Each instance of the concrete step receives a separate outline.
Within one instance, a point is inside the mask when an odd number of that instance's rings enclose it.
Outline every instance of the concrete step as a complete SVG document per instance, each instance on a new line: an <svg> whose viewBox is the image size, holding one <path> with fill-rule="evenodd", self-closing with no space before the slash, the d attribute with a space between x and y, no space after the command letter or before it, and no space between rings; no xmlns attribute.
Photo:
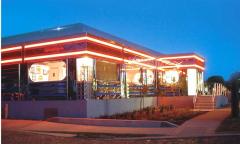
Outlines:
<svg viewBox="0 0 240 144"><path fill-rule="evenodd" d="M215 103L215 101L196 101L196 103Z"/></svg>
<svg viewBox="0 0 240 144"><path fill-rule="evenodd" d="M215 105L211 104L213 105L205 105L199 104L195 104L195 107L215 107Z"/></svg>
<svg viewBox="0 0 240 144"><path fill-rule="evenodd" d="M197 98L197 100L212 100L212 98Z"/></svg>
<svg viewBox="0 0 240 144"><path fill-rule="evenodd" d="M215 109L215 101L212 101L212 96L198 96L196 100L196 102L194 108L196 110L207 111L211 111Z"/></svg>
<svg viewBox="0 0 240 144"><path fill-rule="evenodd" d="M197 106L216 106L213 104L195 104L195 108Z"/></svg>
<svg viewBox="0 0 240 144"><path fill-rule="evenodd" d="M197 96L197 98L203 98L208 99L209 97L209 99L213 97L211 96Z"/></svg>
<svg viewBox="0 0 240 144"><path fill-rule="evenodd" d="M195 102L206 103L212 103L216 101L208 100L198 100Z"/></svg>
<svg viewBox="0 0 240 144"><path fill-rule="evenodd" d="M196 109L195 107L194 111L213 111L215 109Z"/></svg>
<svg viewBox="0 0 240 144"><path fill-rule="evenodd" d="M196 101L196 103L215 103L215 101Z"/></svg>
<svg viewBox="0 0 240 144"><path fill-rule="evenodd" d="M215 107L206 107L200 106L202 107L196 107L193 109L213 109L214 111Z"/></svg>

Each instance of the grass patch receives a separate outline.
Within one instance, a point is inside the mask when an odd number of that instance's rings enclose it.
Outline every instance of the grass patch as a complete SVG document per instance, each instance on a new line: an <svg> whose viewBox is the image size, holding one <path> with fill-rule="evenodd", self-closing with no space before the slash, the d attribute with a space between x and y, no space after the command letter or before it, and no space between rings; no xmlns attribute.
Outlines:
<svg viewBox="0 0 240 144"><path fill-rule="evenodd" d="M198 111L192 111L191 109L179 108L174 108L174 107L170 105L168 106L149 107L148 107L141 110L119 114L117 114L110 116L103 116L99 118L108 119L115 119L134 120L149 120L164 121L168 121L179 125L192 118L201 114L205 113L206 112Z"/></svg>
<svg viewBox="0 0 240 144"><path fill-rule="evenodd" d="M235 133L239 133L240 131L240 117L238 118L233 118L230 116L231 117L227 117L220 125L217 129L216 132L220 132Z"/></svg>
<svg viewBox="0 0 240 144"><path fill-rule="evenodd" d="M95 133L81 132L82 133L77 133L77 137L80 138L102 138L106 139L119 138L127 138L140 137L155 136L162 136L164 135L159 135L155 134L157 135L140 134L121 134L105 133Z"/></svg>
<svg viewBox="0 0 240 144"><path fill-rule="evenodd" d="M155 134L135 134L119 133L120 134L114 133L110 133L94 132L77 132L61 131L31 131L34 132L46 133L67 134L72 134L76 135L77 138L101 138L105 139L118 138L127 138L140 137L157 136L163 136L165 135Z"/></svg>
<svg viewBox="0 0 240 144"><path fill-rule="evenodd" d="M62 137L56 136L42 135L24 132L14 131L2 131L2 143L5 144L58 144L137 144L189 144L205 144L203 143L212 144L239 144L240 136L238 135L233 136L231 135L227 136L205 137L198 137L167 139L138 139L107 139L92 139L72 137Z"/></svg>

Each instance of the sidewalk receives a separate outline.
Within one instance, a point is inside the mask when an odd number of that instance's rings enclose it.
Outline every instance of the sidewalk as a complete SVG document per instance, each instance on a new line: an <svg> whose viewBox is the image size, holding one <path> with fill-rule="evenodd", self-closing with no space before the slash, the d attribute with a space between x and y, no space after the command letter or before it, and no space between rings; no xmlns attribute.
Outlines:
<svg viewBox="0 0 240 144"><path fill-rule="evenodd" d="M222 121L230 115L230 109L228 108L224 108L226 109L216 109L215 111L209 112L205 114L198 116L186 122L182 125L177 128L173 135L176 136L206 136L215 134L215 131L218 127Z"/></svg>
<svg viewBox="0 0 240 144"><path fill-rule="evenodd" d="M182 125L176 128L142 128L120 127L114 127L94 126L80 125L70 124L56 123L44 121L40 121L18 120L2 120L2 129L10 130L29 131L56 132L54 133L60 132L77 133L77 132L100 133L126 134L141 134L165 136L174 137L184 137L207 136L214 135L216 129L219 125L230 113L230 108L226 109L218 109L214 111L206 113L202 115L196 117L186 122Z"/></svg>
<svg viewBox="0 0 240 144"><path fill-rule="evenodd" d="M140 128L120 127L110 127L98 126L80 125L70 124L56 123L44 121L35 121L35 123L31 121L25 120L3 120L2 123L2 128L8 130L30 131L36 131L41 132L39 131L46 132L58 132L75 133L79 132L96 133L104 133L123 134L140 134L159 135L170 135L175 128ZM15 125L16 123L16 126L12 126Z"/></svg>

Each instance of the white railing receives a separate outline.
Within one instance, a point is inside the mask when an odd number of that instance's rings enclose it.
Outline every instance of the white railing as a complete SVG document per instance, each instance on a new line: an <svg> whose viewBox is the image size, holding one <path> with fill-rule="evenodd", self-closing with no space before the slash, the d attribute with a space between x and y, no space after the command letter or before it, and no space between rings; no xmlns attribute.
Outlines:
<svg viewBox="0 0 240 144"><path fill-rule="evenodd" d="M213 109L215 109L215 99L216 95L213 91L212 98Z"/></svg>
<svg viewBox="0 0 240 144"><path fill-rule="evenodd" d="M197 99L197 93L193 98L194 110L196 105Z"/></svg>

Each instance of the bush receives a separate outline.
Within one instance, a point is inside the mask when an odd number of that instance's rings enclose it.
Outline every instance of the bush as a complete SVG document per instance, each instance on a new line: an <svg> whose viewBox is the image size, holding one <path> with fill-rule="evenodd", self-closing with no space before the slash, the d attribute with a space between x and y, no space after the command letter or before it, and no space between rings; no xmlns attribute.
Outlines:
<svg viewBox="0 0 240 144"><path fill-rule="evenodd" d="M138 111L128 112L120 114L116 114L111 116L103 116L99 118L112 119L118 119L137 120L154 120L163 121L167 121L178 124L181 124L187 120L192 118L200 114L205 113L203 112L195 112L190 109L176 109L172 106L174 105L160 105L162 106L154 107L148 107Z"/></svg>

